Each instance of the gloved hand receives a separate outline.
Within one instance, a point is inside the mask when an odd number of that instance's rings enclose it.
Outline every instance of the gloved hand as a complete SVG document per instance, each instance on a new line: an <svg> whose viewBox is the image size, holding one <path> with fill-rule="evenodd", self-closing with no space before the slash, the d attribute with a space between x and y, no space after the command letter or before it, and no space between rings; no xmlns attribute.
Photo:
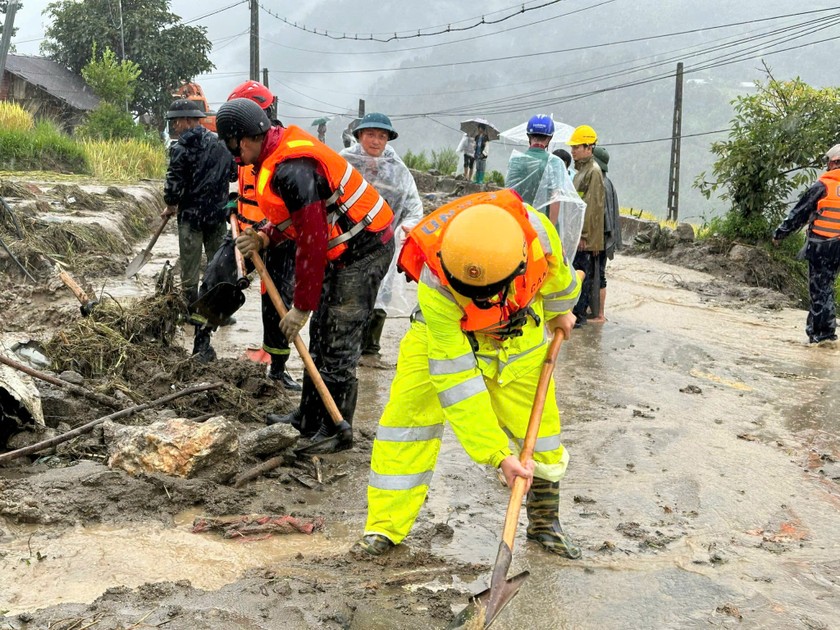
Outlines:
<svg viewBox="0 0 840 630"><path fill-rule="evenodd" d="M253 253L257 253L266 246L267 237L264 237L262 233L249 228L237 237L235 244L244 257L248 257Z"/></svg>
<svg viewBox="0 0 840 630"><path fill-rule="evenodd" d="M288 312L284 318L280 321L279 328L289 342L292 342L306 323L310 315L310 311L299 310L293 307Z"/></svg>
<svg viewBox="0 0 840 630"><path fill-rule="evenodd" d="M229 200L226 206L226 217L230 218L229 217L234 214L238 211L238 202L239 196L235 193L230 193Z"/></svg>

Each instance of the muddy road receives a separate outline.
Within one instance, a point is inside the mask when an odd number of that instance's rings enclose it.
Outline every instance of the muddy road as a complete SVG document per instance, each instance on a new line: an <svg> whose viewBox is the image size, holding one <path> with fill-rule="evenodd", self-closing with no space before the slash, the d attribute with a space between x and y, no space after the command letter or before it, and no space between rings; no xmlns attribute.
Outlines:
<svg viewBox="0 0 840 630"><path fill-rule="evenodd" d="M497 621L497 628L837 628L840 617L840 423L836 408L840 350L806 345L803 311L781 308L780 296L735 286L701 273L651 260L620 256L609 266L608 323L583 327L563 346L556 373L557 391L571 463L561 487L561 523L583 545L583 559L572 561L547 555L524 538L524 509L511 571L529 570L532 576ZM0 628L167 628L172 629L287 628L412 629L443 628L471 594L486 587L499 540L507 494L493 471L471 463L448 430L426 506L406 543L385 559L359 560L347 553L364 526L366 483L372 436L389 391L405 319L387 320L382 363L361 368L356 447L350 452L323 458L323 483L310 490L296 480L295 468L285 468L238 489L205 481L129 475L108 469L101 459L65 456L0 469ZM244 542L190 532L195 516L252 513L325 518L323 531ZM214 339L223 375L260 336L258 292L252 288L234 326L221 329ZM154 273L178 252L174 232L166 232L139 280L109 279L108 290L120 298L152 291ZM73 311L72 297L56 292L47 310ZM303 364L294 356L290 371L300 378ZM187 330L177 336L182 346L192 343ZM50 319L42 333L59 323Z"/></svg>

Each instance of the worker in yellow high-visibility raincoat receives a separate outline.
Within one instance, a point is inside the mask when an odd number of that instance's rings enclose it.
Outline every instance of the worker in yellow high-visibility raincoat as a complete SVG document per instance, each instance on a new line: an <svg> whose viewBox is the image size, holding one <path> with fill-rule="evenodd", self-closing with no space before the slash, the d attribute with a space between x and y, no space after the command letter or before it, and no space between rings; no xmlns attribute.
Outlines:
<svg viewBox="0 0 840 630"><path fill-rule="evenodd" d="M527 205L511 190L469 195L445 205L426 217L409 234L399 257L400 268L418 284L418 306L412 316L411 326L401 343L396 374L389 401L380 420L373 449L368 490L368 514L364 535L354 549L378 556L403 541L413 525L425 499L439 453L444 424L447 420L469 456L476 462L500 468L510 487L517 475L531 482L527 497L528 537L551 551L575 559L582 554L558 522L559 482L566 469L569 457L560 440L560 422L553 379L550 384L533 457L524 467L510 449L522 446L550 333L559 327L568 338L575 320L571 311L579 295L581 286L568 260L564 260L560 238L548 218Z"/></svg>

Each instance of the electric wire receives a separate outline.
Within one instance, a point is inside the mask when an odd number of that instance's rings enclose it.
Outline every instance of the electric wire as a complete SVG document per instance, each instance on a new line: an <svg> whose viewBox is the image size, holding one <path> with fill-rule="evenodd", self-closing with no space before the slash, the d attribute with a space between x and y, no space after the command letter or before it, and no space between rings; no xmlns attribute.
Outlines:
<svg viewBox="0 0 840 630"><path fill-rule="evenodd" d="M343 33L339 36L335 30L333 35L325 28L320 29L299 24L277 14L260 3L258 5L264 12L288 26L313 34L337 40L375 41L385 43L396 40L435 36L453 32L460 32L474 29L482 26L500 23L522 14L567 1L568 0L547 0L541 4L526 8L525 3L491 12L478 16L445 24L420 28L415 30L373 33ZM518 8L515 12L497 19L488 20L487 16L514 10ZM452 27L463 22L473 22L469 25L461 27ZM431 32L421 32L432 29L439 29ZM375 37L380 35L384 37Z"/></svg>
<svg viewBox="0 0 840 630"><path fill-rule="evenodd" d="M192 23L221 13L233 8L249 2L249 0L239 0L239 1L219 9L207 13L188 20L184 20L180 23L184 25Z"/></svg>

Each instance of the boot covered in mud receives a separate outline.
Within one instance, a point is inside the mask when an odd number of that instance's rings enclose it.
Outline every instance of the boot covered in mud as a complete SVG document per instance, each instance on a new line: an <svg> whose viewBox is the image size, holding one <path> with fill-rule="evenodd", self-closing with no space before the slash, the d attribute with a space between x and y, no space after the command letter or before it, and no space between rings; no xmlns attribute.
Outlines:
<svg viewBox="0 0 840 630"><path fill-rule="evenodd" d="M358 380L354 378L353 380L345 383L326 383L329 390L344 420L352 426L354 414L358 396ZM313 444L323 441L336 435L339 430L324 406L321 418L321 423L317 433L312 438ZM338 450L345 450L352 447L352 439L348 442L342 442ZM322 408L324 402L320 401Z"/></svg>
<svg viewBox="0 0 840 630"><path fill-rule="evenodd" d="M271 354L271 362L268 369L267 375L269 379L279 381L286 390L300 392L302 388L285 369L289 354Z"/></svg>
<svg viewBox="0 0 840 630"><path fill-rule="evenodd" d="M559 500L559 482L552 482L535 477L527 496L526 506L529 523L527 529L527 539L540 543L544 548L553 553L572 559L579 559L582 554L580 548L562 528L558 520Z"/></svg>
<svg viewBox="0 0 840 630"><path fill-rule="evenodd" d="M394 543L389 539L383 535L379 534L366 534L354 544L351 550L351 554L356 555L366 555L378 557L383 555L395 547Z"/></svg>
<svg viewBox="0 0 840 630"><path fill-rule="evenodd" d="M206 364L216 360L216 353L211 344L211 336L212 328L203 326L196 326L194 339L193 354L199 362Z"/></svg>
<svg viewBox="0 0 840 630"><path fill-rule="evenodd" d="M316 434L321 423L320 413L327 414L313 381L309 378L308 374L304 374L300 405L288 414L268 414L265 421L268 426L279 423L290 424L300 432L302 437L310 438Z"/></svg>

